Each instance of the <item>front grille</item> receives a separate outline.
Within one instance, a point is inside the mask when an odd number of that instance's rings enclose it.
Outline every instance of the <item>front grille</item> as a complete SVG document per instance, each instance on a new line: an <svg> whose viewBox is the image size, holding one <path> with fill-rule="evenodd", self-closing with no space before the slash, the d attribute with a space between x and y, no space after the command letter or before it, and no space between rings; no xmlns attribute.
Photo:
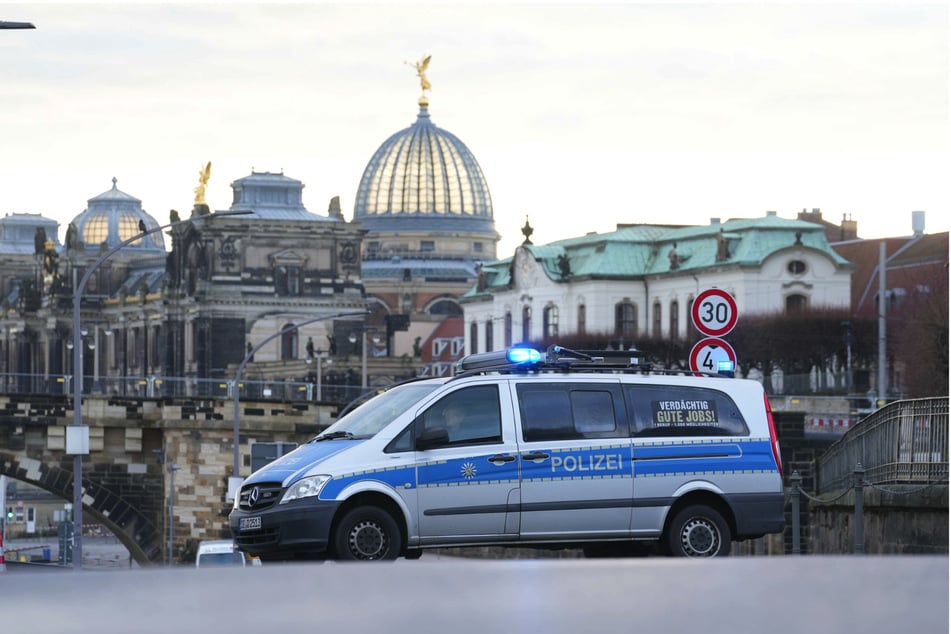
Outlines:
<svg viewBox="0 0 951 634"><path fill-rule="evenodd" d="M279 528L276 527L267 529L254 531L250 531L246 533L240 533L233 538L238 548L243 550L247 549L252 550L265 546L275 546L279 541L280 533Z"/></svg>
<svg viewBox="0 0 951 634"><path fill-rule="evenodd" d="M280 498L282 487L280 483L256 483L258 484L247 485L242 488L239 500L239 509L247 511L260 511L269 508L275 504ZM251 501L253 497L255 499L253 505Z"/></svg>

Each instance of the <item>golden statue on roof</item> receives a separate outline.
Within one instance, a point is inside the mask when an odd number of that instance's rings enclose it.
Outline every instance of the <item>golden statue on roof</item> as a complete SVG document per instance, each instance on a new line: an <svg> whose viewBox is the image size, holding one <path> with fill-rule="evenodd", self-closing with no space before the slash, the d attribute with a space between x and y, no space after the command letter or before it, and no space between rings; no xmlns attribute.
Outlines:
<svg viewBox="0 0 951 634"><path fill-rule="evenodd" d="M426 72L432 55L428 55L414 64L406 63L412 65L416 69L420 82L423 93L419 100L419 105L422 106L428 105L428 100L425 92L431 90L431 85L426 76Z"/></svg>
<svg viewBox="0 0 951 634"><path fill-rule="evenodd" d="M210 160L199 172L199 184L195 189L195 199L194 201L195 205L206 205L205 193L210 174L211 165Z"/></svg>

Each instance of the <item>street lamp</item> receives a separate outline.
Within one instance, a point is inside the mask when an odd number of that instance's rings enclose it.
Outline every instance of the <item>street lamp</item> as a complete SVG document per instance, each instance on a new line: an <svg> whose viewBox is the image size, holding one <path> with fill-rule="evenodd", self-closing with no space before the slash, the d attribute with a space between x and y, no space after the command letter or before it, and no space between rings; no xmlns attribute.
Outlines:
<svg viewBox="0 0 951 634"><path fill-rule="evenodd" d="M225 211L177 221L147 229L127 239L103 253L87 268L75 289L73 299L73 339L72 343L74 392L73 401L73 425L66 428L66 453L74 455L73 476L74 569L80 570L82 566L82 521L83 513L82 490L82 455L89 453L89 430L82 420L82 400L83 368L82 363L81 300L85 289L93 273L110 257L123 248L147 236L162 230L208 218L251 214L254 211Z"/></svg>
<svg viewBox="0 0 951 634"><path fill-rule="evenodd" d="M361 364L362 386L362 391L366 392L368 385L367 354L367 343L366 336L368 331L374 333L372 340L374 344L380 343L380 338L376 329L372 327L360 326L359 331L361 334ZM356 331L351 331L348 339L351 344L355 344L357 340Z"/></svg>
<svg viewBox="0 0 951 634"><path fill-rule="evenodd" d="M171 566L173 562L174 530L174 509L175 489L174 480L176 471L181 470L180 466L174 463L169 463L168 468L170 475L169 502L169 519L168 554L168 565Z"/></svg>
<svg viewBox="0 0 951 634"><path fill-rule="evenodd" d="M243 478L240 477L239 443L240 435L240 403L239 399L240 393L240 382L245 366L258 350L266 344L276 338L310 324L330 319L355 316L366 316L366 311L331 314L303 321L297 324L291 324L268 336L248 351L237 368L233 385L233 472L229 480L228 492L226 499L234 499L237 495Z"/></svg>

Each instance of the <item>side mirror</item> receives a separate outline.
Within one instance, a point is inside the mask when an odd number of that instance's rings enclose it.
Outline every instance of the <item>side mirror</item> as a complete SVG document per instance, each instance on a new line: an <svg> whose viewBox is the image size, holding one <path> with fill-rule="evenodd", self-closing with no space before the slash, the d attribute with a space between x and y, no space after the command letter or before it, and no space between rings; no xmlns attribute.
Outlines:
<svg viewBox="0 0 951 634"><path fill-rule="evenodd" d="M449 434L447 428L431 428L424 431L416 440L416 449L422 451L448 445L449 441Z"/></svg>

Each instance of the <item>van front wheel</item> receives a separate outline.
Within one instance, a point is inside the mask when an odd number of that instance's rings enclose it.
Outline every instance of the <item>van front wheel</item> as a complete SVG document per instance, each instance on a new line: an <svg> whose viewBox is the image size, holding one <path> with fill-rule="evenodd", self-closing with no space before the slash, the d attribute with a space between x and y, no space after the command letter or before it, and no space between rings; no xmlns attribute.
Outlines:
<svg viewBox="0 0 951 634"><path fill-rule="evenodd" d="M356 508L346 513L339 522L334 538L335 554L339 560L359 561L392 560L397 558L401 550L401 533L395 521L385 510L372 506L365 506Z"/></svg>
<svg viewBox="0 0 951 634"><path fill-rule="evenodd" d="M727 556L730 550L731 538L729 527L720 513L709 507L701 505L693 505L685 508L678 513L671 522L667 536L667 545L669 553L674 556L701 558L706 557Z"/></svg>

